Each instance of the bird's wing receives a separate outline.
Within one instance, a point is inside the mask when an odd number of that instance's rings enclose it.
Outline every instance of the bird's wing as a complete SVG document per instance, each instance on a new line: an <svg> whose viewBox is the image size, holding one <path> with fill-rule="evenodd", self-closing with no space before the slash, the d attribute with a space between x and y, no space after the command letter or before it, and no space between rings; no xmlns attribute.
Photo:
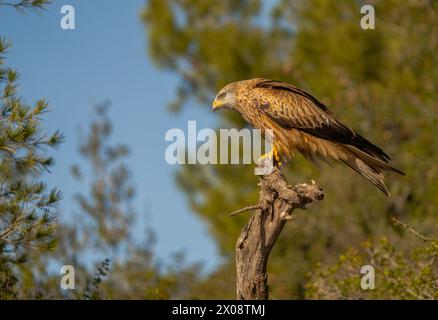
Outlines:
<svg viewBox="0 0 438 320"><path fill-rule="evenodd" d="M353 146L364 152L381 160L387 163L390 159L388 155L380 148L370 142L336 119L331 111L322 103L308 93L287 83L274 80L261 79L255 84L255 88L259 88L262 90L254 90L257 92L256 97L260 110L284 128L294 128L320 138L334 142Z"/></svg>

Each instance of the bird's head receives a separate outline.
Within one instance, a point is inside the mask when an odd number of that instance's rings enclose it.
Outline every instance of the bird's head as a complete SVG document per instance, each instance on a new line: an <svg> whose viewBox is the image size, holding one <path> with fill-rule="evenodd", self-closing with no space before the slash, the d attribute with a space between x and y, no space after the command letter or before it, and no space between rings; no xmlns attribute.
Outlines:
<svg viewBox="0 0 438 320"><path fill-rule="evenodd" d="M225 108L232 109L235 107L237 101L236 98L236 83L230 83L219 91L213 102L212 110L215 111L219 109Z"/></svg>

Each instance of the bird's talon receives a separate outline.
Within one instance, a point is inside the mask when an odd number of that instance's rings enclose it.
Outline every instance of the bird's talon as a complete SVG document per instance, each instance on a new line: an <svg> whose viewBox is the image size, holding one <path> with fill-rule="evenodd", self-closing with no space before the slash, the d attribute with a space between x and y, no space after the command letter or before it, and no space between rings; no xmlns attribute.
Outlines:
<svg viewBox="0 0 438 320"><path fill-rule="evenodd" d="M278 148L273 147L270 152L263 154L258 160L259 163L268 158L272 159L275 165L275 166L280 167L282 166L282 163L280 155L277 149Z"/></svg>
<svg viewBox="0 0 438 320"><path fill-rule="evenodd" d="M273 158L273 150L271 150L271 151L262 155L258 160L258 162L260 162L265 159L268 158Z"/></svg>

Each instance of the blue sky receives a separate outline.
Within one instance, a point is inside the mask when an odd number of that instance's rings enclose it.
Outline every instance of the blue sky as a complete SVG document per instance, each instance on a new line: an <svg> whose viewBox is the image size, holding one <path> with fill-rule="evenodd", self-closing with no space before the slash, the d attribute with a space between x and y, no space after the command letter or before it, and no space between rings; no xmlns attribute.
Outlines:
<svg viewBox="0 0 438 320"><path fill-rule="evenodd" d="M138 192L136 201L137 209L141 213L136 233L141 237L147 219L159 237L156 250L160 258L166 260L176 251L183 250L190 261L203 261L210 271L220 260L214 242L209 236L206 226L191 213L183 193L178 190L174 182L173 173L177 168L169 165L164 161L164 151L168 144L164 140L164 133L171 128L187 128L187 120L196 120L198 129L214 126L215 119L208 106L189 106L177 115L166 111L166 104L173 99L178 79L176 75L157 69L149 59L144 27L139 18L139 12L145 2L141 0L120 1L114 0L72 0L68 1L54 1L43 15L19 13L10 8L0 7L0 35L14 43L7 56L6 66L16 68L21 75L19 92L29 104L40 98L48 99L52 111L47 115L44 125L50 133L60 128L66 137L65 143L53 154L57 162L50 175L46 176L49 186L58 186L63 193L60 218L67 220L76 207L72 197L84 187L71 179L70 166L80 161L77 150L78 144L78 126L86 128L92 114L93 102L111 101L110 115L115 128L114 141L128 144L131 151L129 163ZM75 30L64 30L60 28L60 8L66 4L74 5L77 25Z"/></svg>

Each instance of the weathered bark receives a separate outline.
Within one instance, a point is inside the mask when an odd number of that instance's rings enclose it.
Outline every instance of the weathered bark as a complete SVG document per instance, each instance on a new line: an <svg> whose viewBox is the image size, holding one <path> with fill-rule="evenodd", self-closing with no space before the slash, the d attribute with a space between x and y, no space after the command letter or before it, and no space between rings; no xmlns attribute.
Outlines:
<svg viewBox="0 0 438 320"><path fill-rule="evenodd" d="M307 205L314 201L323 199L324 195L321 188L312 182L312 184L299 184L292 188L288 184L278 168L274 168L274 171L267 175L260 177L260 195L258 205L247 208L248 210L258 208L252 216L237 240L236 247L237 289L237 299L242 300L268 299L268 276L266 271L269 255L271 250L288 220L293 218L292 213L294 209L299 208L305 209Z"/></svg>

